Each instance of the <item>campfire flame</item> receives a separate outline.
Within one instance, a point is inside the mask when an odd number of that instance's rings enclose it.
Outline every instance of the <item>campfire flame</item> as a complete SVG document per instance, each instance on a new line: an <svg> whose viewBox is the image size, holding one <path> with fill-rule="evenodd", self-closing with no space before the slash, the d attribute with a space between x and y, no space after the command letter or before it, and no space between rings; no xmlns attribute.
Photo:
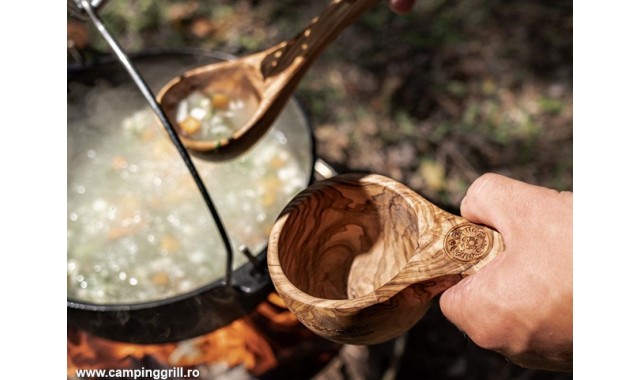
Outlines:
<svg viewBox="0 0 640 380"><path fill-rule="evenodd" d="M224 327L205 335L175 343L141 345L113 341L96 336L69 326L67 336L67 378L75 378L77 369L119 369L138 368L150 361L166 368L178 367L193 368L204 365L220 364L232 368L242 365L247 372L254 376L260 376L275 368L280 362L296 357L296 343L320 339L299 323L294 314L287 310L283 302L276 293L272 293L252 313ZM319 360L328 361L336 348L324 341L320 346Z"/></svg>

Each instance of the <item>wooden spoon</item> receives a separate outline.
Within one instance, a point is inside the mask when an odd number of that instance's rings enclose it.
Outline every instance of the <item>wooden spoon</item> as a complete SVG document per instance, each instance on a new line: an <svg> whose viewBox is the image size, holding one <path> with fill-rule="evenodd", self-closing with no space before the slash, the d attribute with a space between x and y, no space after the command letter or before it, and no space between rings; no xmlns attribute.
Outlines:
<svg viewBox="0 0 640 380"><path fill-rule="evenodd" d="M442 210L405 186L391 179L377 175L346 174L315 183L295 197L283 211L271 231L268 247L268 268L276 289L289 309L311 330L328 339L346 344L373 344L387 341L403 334L423 316L435 296L452 286L464 277L475 273L504 249L502 237L498 232Z"/></svg>
<svg viewBox="0 0 640 380"><path fill-rule="evenodd" d="M305 28L299 35L291 40L257 53L235 60L216 63L191 70L171 80L159 93L157 98L185 146L200 155L213 160L231 159L243 153L262 137L284 107L306 71L324 49L329 44L347 27L380 0L333 0L328 7ZM190 137L188 132L182 130L176 121L177 107L180 102L196 90L221 93L235 99L243 100L247 104L258 104L252 117L229 138L217 139L197 139Z"/></svg>

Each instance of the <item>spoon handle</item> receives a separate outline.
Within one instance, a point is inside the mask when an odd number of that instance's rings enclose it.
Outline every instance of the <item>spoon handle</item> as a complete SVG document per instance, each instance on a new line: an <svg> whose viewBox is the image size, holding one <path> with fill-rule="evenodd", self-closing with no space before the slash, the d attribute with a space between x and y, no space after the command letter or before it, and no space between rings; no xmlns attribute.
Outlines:
<svg viewBox="0 0 640 380"><path fill-rule="evenodd" d="M295 79L299 79L306 70L315 60L324 49L328 45L346 28L350 25L364 13L375 5L380 0L333 0L330 4L319 16L315 17L307 27L299 34L288 42L284 42L266 56L261 63L261 71L265 79L279 74L295 65L290 81L295 83Z"/></svg>

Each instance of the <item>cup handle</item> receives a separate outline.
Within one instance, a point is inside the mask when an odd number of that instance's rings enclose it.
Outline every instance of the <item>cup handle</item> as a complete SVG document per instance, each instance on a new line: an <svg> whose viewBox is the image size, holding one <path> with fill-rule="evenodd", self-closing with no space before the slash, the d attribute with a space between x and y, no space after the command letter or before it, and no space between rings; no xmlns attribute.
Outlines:
<svg viewBox="0 0 640 380"><path fill-rule="evenodd" d="M420 234L416 254L412 259L408 266L412 268L413 275L423 279L431 279L446 275L460 275L464 277L477 273L480 269L499 255L505 249L504 241L500 233L486 226L473 223L460 216L455 215L441 209L415 193L416 197L412 203L421 223Z"/></svg>

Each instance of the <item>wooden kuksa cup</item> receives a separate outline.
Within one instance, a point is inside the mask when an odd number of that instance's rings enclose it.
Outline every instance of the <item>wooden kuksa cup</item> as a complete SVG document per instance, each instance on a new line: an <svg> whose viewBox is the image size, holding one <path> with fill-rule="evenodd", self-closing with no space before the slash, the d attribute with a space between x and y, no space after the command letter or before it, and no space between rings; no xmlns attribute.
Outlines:
<svg viewBox="0 0 640 380"><path fill-rule="evenodd" d="M319 335L336 342L352 344L375 344L400 336L414 325L424 314L436 296L465 277L475 273L504 249L502 237L498 232L442 210L405 186L393 180L379 175L345 174L313 184L294 198L283 211L271 231L268 247L268 268L276 289L288 307L304 325Z"/></svg>

